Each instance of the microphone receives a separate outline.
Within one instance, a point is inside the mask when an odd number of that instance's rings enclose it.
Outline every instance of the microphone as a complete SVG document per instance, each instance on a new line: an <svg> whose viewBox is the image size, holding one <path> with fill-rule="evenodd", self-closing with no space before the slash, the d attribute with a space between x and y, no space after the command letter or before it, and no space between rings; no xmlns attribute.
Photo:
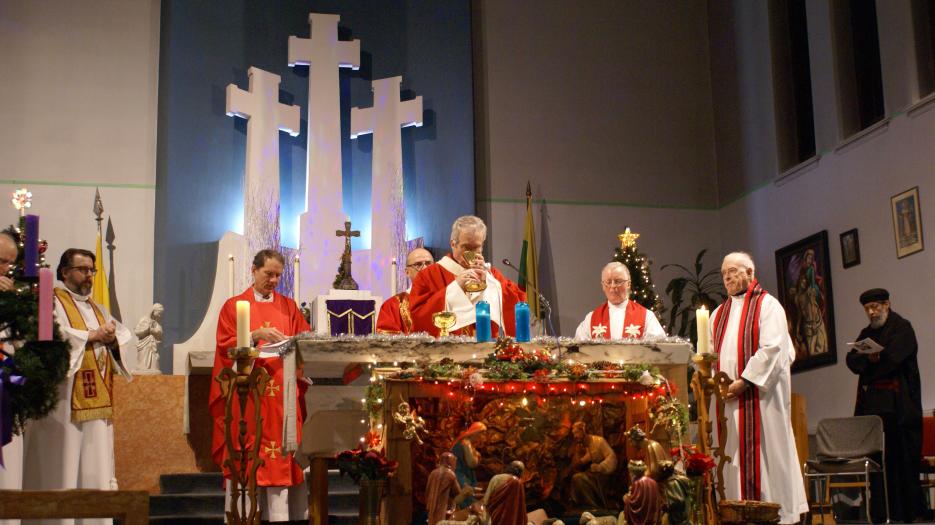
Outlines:
<svg viewBox="0 0 935 525"><path fill-rule="evenodd" d="M536 294L540 303L546 314L546 318L550 330L553 336L557 335L552 324L551 316L552 310L550 302L545 297L536 286L529 282L519 269L515 266L512 263L507 257L501 260L503 264L517 272L517 274L523 278L526 288Z"/></svg>

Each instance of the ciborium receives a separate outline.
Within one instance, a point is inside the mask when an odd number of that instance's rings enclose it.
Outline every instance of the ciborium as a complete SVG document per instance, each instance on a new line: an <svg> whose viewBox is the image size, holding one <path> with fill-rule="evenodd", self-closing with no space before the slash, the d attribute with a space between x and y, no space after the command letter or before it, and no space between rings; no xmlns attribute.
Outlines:
<svg viewBox="0 0 935 525"><path fill-rule="evenodd" d="M456 315L450 311L442 311L433 314L433 323L439 330L439 337L445 337L450 335L448 329L456 323Z"/></svg>
<svg viewBox="0 0 935 525"><path fill-rule="evenodd" d="M486 281L472 280L465 283L465 291L470 292L479 292L485 290L487 287ZM463 256L466 262L471 265L478 255L476 252L468 250L463 252Z"/></svg>

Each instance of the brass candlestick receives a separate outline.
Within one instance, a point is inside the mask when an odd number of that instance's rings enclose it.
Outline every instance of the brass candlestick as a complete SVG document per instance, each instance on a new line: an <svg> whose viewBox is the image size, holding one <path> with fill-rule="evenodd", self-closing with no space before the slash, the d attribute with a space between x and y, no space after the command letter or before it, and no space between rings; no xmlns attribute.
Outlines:
<svg viewBox="0 0 935 525"><path fill-rule="evenodd" d="M221 393L225 400L224 435L227 454L224 465L230 472L233 484L231 506L226 513L226 524L231 525L260 525L260 513L257 501L257 485L256 474L263 461L259 454L261 441L259 434L262 428L261 396L266 390L270 377L264 367L254 367L255 360L259 355L258 349L251 347L235 347L228 350L228 357L235 361L235 369L225 367L215 379L220 385ZM248 417L246 410L248 396L253 401L253 417L255 433L252 444L248 444ZM236 423L237 433L235 442L234 431L235 423L232 410L235 397L239 400L240 414Z"/></svg>
<svg viewBox="0 0 935 525"><path fill-rule="evenodd" d="M719 500L725 500L723 474L724 466L732 459L724 455L723 442L726 430L726 419L724 407L724 396L726 392L726 386L730 381L725 373L719 371L712 376L712 365L718 361L718 355L714 353L700 353L692 357L696 370L690 385L694 393L698 413L699 435L699 451L717 459L716 476L716 488ZM715 525L720 522L713 490L708 483L703 492L703 519L705 525ZM712 423L709 411L711 398L715 400L717 414L722 414L716 422L720 441L715 447L712 440Z"/></svg>
<svg viewBox="0 0 935 525"><path fill-rule="evenodd" d="M433 324L440 330L439 337L445 337L449 336L448 329L456 323L456 316L453 312L447 311L441 311L433 314Z"/></svg>

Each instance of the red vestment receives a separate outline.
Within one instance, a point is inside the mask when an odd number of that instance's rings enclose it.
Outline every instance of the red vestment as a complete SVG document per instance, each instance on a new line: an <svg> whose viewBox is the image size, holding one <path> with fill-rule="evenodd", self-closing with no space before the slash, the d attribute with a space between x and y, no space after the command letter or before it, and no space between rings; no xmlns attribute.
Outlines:
<svg viewBox="0 0 935 525"><path fill-rule="evenodd" d="M378 315L376 332L384 334L407 334L412 332L413 322L410 312L410 305L409 292L404 291L386 300L382 305Z"/></svg>
<svg viewBox="0 0 935 525"><path fill-rule="evenodd" d="M280 357L258 357L254 364L266 369L270 376L266 391L261 397L262 428L261 433L260 456L264 461L257 471L257 485L262 486L289 486L301 484L303 480L302 471L290 453L284 456L282 451L283 405L283 366ZM252 286L241 294L227 300L223 306L218 320L216 353L212 376L217 377L223 368L234 366L233 360L228 357L228 350L236 345L236 302L241 300L250 302L250 331L266 326L275 327L288 337L311 329L293 300L273 292L273 302L256 302ZM220 384L212 380L209 398L209 409L214 421L212 440L212 458L224 471L225 477L231 478L229 469L223 466L227 455L224 436L224 419L225 401L221 395ZM304 396L308 385L300 381L298 385L296 409L297 413L296 429L298 442L300 442L305 409ZM248 425L247 448L251 447L256 433L253 418L253 401L248 398L246 409ZM236 396L231 408L235 423L232 433L235 448L237 437L236 423L241 415ZM265 341L258 341L254 344L259 348Z"/></svg>
<svg viewBox="0 0 935 525"><path fill-rule="evenodd" d="M642 338L645 334L645 321L647 313L647 309L633 300L628 300L626 308L624 322L624 336L636 338ZM605 339L611 339L610 326L609 307L606 301L592 312L591 319L591 330L592 338L602 337ZM638 332L635 334L625 332L633 326L637 326Z"/></svg>
<svg viewBox="0 0 935 525"><path fill-rule="evenodd" d="M490 495L487 505L492 524L501 525L527 525L527 520L525 493L523 484L517 477L513 476L501 485Z"/></svg>
<svg viewBox="0 0 935 525"><path fill-rule="evenodd" d="M433 314L447 310L446 295L448 285L455 281L456 276L444 267L441 261L425 268L416 275L410 294L410 307L413 323L413 332L425 332L437 337L440 331L433 323ZM526 300L526 294L513 282L509 280L495 268L488 270L500 284L502 291L499 307L501 308L505 331L508 336L515 336L515 304ZM474 333L474 322L460 329L451 331L452 334L467 335ZM491 317L491 331L493 338L498 336L499 318ZM449 253L446 258L452 258Z"/></svg>

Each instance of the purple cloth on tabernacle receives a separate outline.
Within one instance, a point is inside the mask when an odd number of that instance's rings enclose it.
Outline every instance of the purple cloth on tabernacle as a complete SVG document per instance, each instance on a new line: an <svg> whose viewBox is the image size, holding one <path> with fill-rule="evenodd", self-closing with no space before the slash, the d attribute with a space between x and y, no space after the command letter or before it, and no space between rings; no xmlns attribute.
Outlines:
<svg viewBox="0 0 935 525"><path fill-rule="evenodd" d="M375 300L325 300L330 334L334 336L345 334L362 336L373 334L376 320Z"/></svg>

